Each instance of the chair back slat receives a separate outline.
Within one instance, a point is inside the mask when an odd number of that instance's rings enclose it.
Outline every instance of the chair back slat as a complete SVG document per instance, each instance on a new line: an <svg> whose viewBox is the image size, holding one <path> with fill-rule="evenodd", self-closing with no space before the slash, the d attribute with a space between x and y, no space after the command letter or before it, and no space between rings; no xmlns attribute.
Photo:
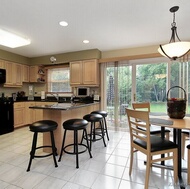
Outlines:
<svg viewBox="0 0 190 189"><path fill-rule="evenodd" d="M148 102L142 102L140 103L132 103L132 106L134 110L140 110L149 111L150 113L150 103Z"/></svg>
<svg viewBox="0 0 190 189"><path fill-rule="evenodd" d="M150 151L150 145L151 147L150 140L150 133L149 112L147 111L134 110L130 109L126 109L126 113L128 118L130 134L131 138L130 137L131 143L132 144L134 144L134 140L137 139L139 139L145 141L147 145L147 150ZM141 129L142 127L146 129ZM141 120L141 122L138 121Z"/></svg>

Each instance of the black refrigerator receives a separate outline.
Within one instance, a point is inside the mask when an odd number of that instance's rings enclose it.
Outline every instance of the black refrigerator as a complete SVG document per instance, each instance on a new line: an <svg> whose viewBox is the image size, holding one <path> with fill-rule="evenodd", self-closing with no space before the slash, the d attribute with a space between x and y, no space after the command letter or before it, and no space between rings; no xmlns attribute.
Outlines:
<svg viewBox="0 0 190 189"><path fill-rule="evenodd" d="M0 99L0 135L8 133L14 131L14 116L13 105L13 101L8 99Z"/></svg>

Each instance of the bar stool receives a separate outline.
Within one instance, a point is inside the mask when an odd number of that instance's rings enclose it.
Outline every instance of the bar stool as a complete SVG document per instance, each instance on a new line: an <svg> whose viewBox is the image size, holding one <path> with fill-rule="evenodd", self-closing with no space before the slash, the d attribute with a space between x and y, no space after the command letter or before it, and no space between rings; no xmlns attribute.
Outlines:
<svg viewBox="0 0 190 189"><path fill-rule="evenodd" d="M99 114L103 116L103 125L104 131L106 134L108 140L109 142L109 139L107 127L106 119L107 115L108 115L106 111L94 111L90 113L93 114ZM99 129L99 128L98 127L98 129Z"/></svg>
<svg viewBox="0 0 190 189"><path fill-rule="evenodd" d="M55 156L57 155L56 153L57 150L55 146L55 143L53 131L56 130L56 129L58 125L55 121L49 120L43 120L32 123L29 127L31 132L34 132L32 146L30 154L30 158L27 170L27 172L31 170L30 169L32 163L32 159L37 158L42 158L47 157L52 155L54 161L55 167L58 167ZM44 132L48 132L50 133L51 141L51 146L42 146L36 147L37 143L37 139L38 133L46 133ZM42 148L51 148L53 152L45 155L35 155L36 150Z"/></svg>
<svg viewBox="0 0 190 189"><path fill-rule="evenodd" d="M83 117L83 119L84 119L91 123L90 134L87 135L91 137L89 138L90 137L85 137L83 132L83 135L82 140L85 139L85 140L89 140L90 142L90 149L91 151L92 143L93 142L94 142L98 140L101 140L102 138L105 148L106 146L106 145L104 137L104 129L102 123L103 117L102 115L93 113L94 114L88 114ZM100 133L96 132L95 124L98 122L100 125Z"/></svg>
<svg viewBox="0 0 190 189"><path fill-rule="evenodd" d="M87 145L80 143L78 143L78 132L79 130L83 130L83 132L87 138L87 131L86 129L88 125L88 122L86 120L82 119L71 119L69 120L68 120L63 123L64 133L62 145L60 156L58 161L60 162L61 160L63 151L68 154L76 155L76 168L79 168L79 165L78 154L84 153L88 148L88 150L90 157L91 159L92 157L90 150L90 147L87 139ZM66 136L68 130L73 131L74 131L74 143L69 144L65 146L65 142ZM78 146L84 146L85 148L85 149L79 152L78 150ZM73 146L73 153L65 149L68 147L70 147Z"/></svg>

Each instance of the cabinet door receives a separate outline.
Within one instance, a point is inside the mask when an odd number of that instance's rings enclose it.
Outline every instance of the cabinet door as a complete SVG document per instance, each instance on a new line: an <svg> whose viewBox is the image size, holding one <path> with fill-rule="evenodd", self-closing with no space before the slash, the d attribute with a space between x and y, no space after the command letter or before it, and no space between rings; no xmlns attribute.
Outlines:
<svg viewBox="0 0 190 189"><path fill-rule="evenodd" d="M14 127L17 127L25 125L25 111L24 102L16 102L18 103L14 103Z"/></svg>
<svg viewBox="0 0 190 189"><path fill-rule="evenodd" d="M25 65L22 65L22 76L23 74L22 81L25 82L29 82L29 66Z"/></svg>
<svg viewBox="0 0 190 189"><path fill-rule="evenodd" d="M30 67L29 71L30 69L29 77L29 81L32 82L37 82L37 77L38 67L36 66L30 66Z"/></svg>
<svg viewBox="0 0 190 189"><path fill-rule="evenodd" d="M70 62L70 85L81 85L82 83L82 61L78 61L74 62Z"/></svg>
<svg viewBox="0 0 190 189"><path fill-rule="evenodd" d="M13 82L12 80L13 85L20 86L22 85L22 65L20 64L12 63L12 78Z"/></svg>
<svg viewBox="0 0 190 189"><path fill-rule="evenodd" d="M97 85L99 83L98 70L98 65L97 60L85 60L87 61L83 61L83 84L86 85Z"/></svg>
<svg viewBox="0 0 190 189"><path fill-rule="evenodd" d="M4 60L0 60L0 68L3 69L5 68L5 61Z"/></svg>
<svg viewBox="0 0 190 189"><path fill-rule="evenodd" d="M35 102L25 102L25 111L26 115L25 118L26 116L25 123L26 124L30 124L34 122L35 122L36 118L35 117L35 109L30 109L29 107L35 106Z"/></svg>
<svg viewBox="0 0 190 189"><path fill-rule="evenodd" d="M6 74L6 83L4 84L8 85L12 85L13 84L12 81L12 71L13 73L12 67L12 63L11 62L7 62L6 60L5 64Z"/></svg>

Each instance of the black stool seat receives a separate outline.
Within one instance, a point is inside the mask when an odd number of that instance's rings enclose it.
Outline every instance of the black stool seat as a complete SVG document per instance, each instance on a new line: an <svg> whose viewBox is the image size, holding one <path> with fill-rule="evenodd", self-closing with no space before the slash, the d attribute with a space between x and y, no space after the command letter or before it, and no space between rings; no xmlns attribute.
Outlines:
<svg viewBox="0 0 190 189"><path fill-rule="evenodd" d="M103 118L103 116L99 114L88 114L84 116L83 119L87 120L89 122L98 122L102 120Z"/></svg>
<svg viewBox="0 0 190 189"><path fill-rule="evenodd" d="M58 167L55 156L57 155L57 150L55 146L55 143L53 131L56 130L56 129L58 125L55 121L49 120L41 120L36 122L35 122L30 125L29 127L31 132L34 132L32 146L30 154L30 158L28 166L27 171L30 171L30 168L32 163L32 159L37 158L42 158L47 157L52 155L54 161L55 167ZM43 132L48 132L50 133L51 141L51 146L38 146L37 148L37 139L38 133L45 133ZM35 155L36 150L42 148L51 148L53 152L45 155Z"/></svg>
<svg viewBox="0 0 190 189"><path fill-rule="evenodd" d="M30 131L35 132L48 132L52 131L56 129L58 125L57 123L51 120L43 120L35 122L34 123L30 125Z"/></svg>
<svg viewBox="0 0 190 189"><path fill-rule="evenodd" d="M83 129L87 127L88 123L86 120L82 119L72 119L65 121L63 124L63 128L69 130L78 130Z"/></svg>
<svg viewBox="0 0 190 189"><path fill-rule="evenodd" d="M187 149L190 149L190 143L188 146L187 144Z"/></svg>
<svg viewBox="0 0 190 189"><path fill-rule="evenodd" d="M86 129L88 125L88 121L87 121L83 119L71 119L69 120L68 120L63 123L64 133L62 145L60 156L58 161L60 162L61 160L63 151L68 154L75 155L76 155L76 168L79 168L79 165L78 154L84 153L88 148L88 151L91 159L92 157L90 150L90 147L87 139L87 145L78 142L78 132L79 130L83 130L83 134L87 137L87 131ZM67 131L68 130L73 130L74 132L74 142L65 146L65 142ZM79 151L78 148L78 146L83 146L84 148L84 150ZM73 147L73 151L72 152L67 150L68 147L72 147L71 146Z"/></svg>
<svg viewBox="0 0 190 189"><path fill-rule="evenodd" d="M102 110L98 111L94 111L90 113L93 114L99 114L103 116L103 125L104 131L106 134L108 140L109 142L109 137L107 127L106 118L108 114L106 111L100 111Z"/></svg>
<svg viewBox="0 0 190 189"><path fill-rule="evenodd" d="M84 119L91 123L91 125L90 134L87 135L91 137L85 137L83 133L82 141L83 139L88 140L90 141L90 149L91 151L92 143L93 142L94 142L98 140L101 140L102 138L105 148L106 146L106 145L104 137L104 130L102 122L103 120L103 116L99 114L94 113L92 114L88 114L84 116L83 115L83 119ZM100 133L96 132L95 122L99 122L100 128Z"/></svg>
<svg viewBox="0 0 190 189"><path fill-rule="evenodd" d="M99 114L103 116L103 117L107 117L108 113L105 111L94 111L90 113L92 114L96 113L94 114Z"/></svg>

